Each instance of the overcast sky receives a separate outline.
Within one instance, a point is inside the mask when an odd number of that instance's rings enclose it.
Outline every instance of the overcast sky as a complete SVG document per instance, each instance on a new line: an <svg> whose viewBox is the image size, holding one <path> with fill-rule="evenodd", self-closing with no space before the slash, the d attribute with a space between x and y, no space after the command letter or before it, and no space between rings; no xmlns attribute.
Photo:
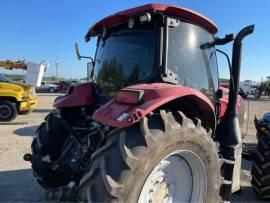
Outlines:
<svg viewBox="0 0 270 203"><path fill-rule="evenodd" d="M1 0L0 25L0 60L9 59L25 59L30 61L39 62L45 60L50 63L50 67L46 75L55 75L55 59L58 58L59 64L59 73L60 77L71 78L81 78L86 76L86 60L77 61L74 50L74 42L79 42L81 51L84 55L93 55L95 47L94 41L87 43L84 42L84 35L90 26L100 19L118 11L140 5L151 3L151 1L141 0L100 0L96 1L90 0L16 0ZM241 79L261 80L261 78L270 75L270 68L269 64L270 56L270 0L264 0L257 1L237 0L216 1L211 0L160 0L159 3L166 3L189 8L199 12L207 16L215 22L219 29L218 35L222 36L227 33L235 33L243 27L249 24L256 24L256 29L254 35L246 40L243 52L242 74ZM227 65L221 60L219 68L222 77L228 77ZM230 52L230 46L223 49ZM0 73L5 72L0 69Z"/></svg>

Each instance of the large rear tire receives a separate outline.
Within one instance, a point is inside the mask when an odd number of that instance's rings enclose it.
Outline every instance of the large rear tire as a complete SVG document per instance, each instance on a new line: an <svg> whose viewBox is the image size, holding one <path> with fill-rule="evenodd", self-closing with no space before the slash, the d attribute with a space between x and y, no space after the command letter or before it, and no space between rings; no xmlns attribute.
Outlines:
<svg viewBox="0 0 270 203"><path fill-rule="evenodd" d="M166 112L163 109L159 114L155 114L130 127L113 131L107 140L107 144L98 151L92 157L92 162L90 171L82 178L79 187L79 198L81 201L96 202L108 202L112 201L123 202L160 202L167 198L171 198L173 202L200 202L215 203L220 201L219 193L220 185L220 167L218 154L215 144L210 135L201 125L200 120L196 119L192 120L186 117L180 112L176 113Z"/></svg>
<svg viewBox="0 0 270 203"><path fill-rule="evenodd" d="M252 181L251 182L253 189L257 195L259 197L265 199L270 199L270 137L266 135L264 135L259 138L256 150L254 154L251 173L252 177Z"/></svg>

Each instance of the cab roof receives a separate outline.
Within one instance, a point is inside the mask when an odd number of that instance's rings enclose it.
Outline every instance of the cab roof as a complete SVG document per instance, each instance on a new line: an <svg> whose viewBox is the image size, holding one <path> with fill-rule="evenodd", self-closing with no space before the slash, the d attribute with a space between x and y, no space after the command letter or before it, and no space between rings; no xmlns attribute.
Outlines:
<svg viewBox="0 0 270 203"><path fill-rule="evenodd" d="M95 36L102 31L103 27L106 27L111 26L125 22L128 18L134 15L139 13L150 12L161 12L165 14L178 16L185 19L189 20L199 25L209 31L210 33L215 34L217 33L217 26L211 20L204 16L198 13L188 9L171 5L161 4L148 4L146 5L145 5L126 10L116 13L105 18L101 20L92 26L88 31L85 37L85 41L89 41L91 36Z"/></svg>

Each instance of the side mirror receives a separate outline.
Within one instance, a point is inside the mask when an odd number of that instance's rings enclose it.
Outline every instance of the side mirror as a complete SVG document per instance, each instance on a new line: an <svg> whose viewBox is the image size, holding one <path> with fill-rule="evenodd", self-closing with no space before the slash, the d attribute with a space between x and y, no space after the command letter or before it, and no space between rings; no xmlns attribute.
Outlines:
<svg viewBox="0 0 270 203"><path fill-rule="evenodd" d="M80 55L78 43L75 43L75 49L78 60L81 60L81 55Z"/></svg>
<svg viewBox="0 0 270 203"><path fill-rule="evenodd" d="M93 62L88 62L87 65L87 81L90 81L92 79L93 75L93 68L94 70Z"/></svg>

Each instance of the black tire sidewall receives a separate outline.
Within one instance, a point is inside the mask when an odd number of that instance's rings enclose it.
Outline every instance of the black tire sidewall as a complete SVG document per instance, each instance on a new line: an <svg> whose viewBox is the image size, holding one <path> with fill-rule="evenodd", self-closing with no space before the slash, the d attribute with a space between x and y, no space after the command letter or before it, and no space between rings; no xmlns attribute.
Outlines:
<svg viewBox="0 0 270 203"><path fill-rule="evenodd" d="M50 154L50 158L54 161L59 157L63 143L62 139L69 135L64 127L61 125L60 118L57 117L54 112L49 113L46 118L46 124L44 121L37 130L37 135L34 139L31 146L33 155L40 156L42 157ZM32 163L32 167L35 175L38 182L42 187L46 189L51 188L55 188L66 185L70 180L70 175L71 173L70 168L66 167L65 170L66 171L60 170L53 171L50 167L46 165L42 166L36 163Z"/></svg>
<svg viewBox="0 0 270 203"><path fill-rule="evenodd" d="M7 122L11 121L15 119L17 115L17 111L16 104L10 101L0 101L0 106L3 105L8 106L11 112L11 114L8 118L4 119L3 120L0 116L0 122Z"/></svg>
<svg viewBox="0 0 270 203"><path fill-rule="evenodd" d="M268 135L261 134L257 131L257 137L259 138L257 146L255 151L253 154L252 165L251 174L252 178L251 183L253 189L259 198L265 199L265 198L269 200L270 192L270 188L269 190L270 185L270 181L268 177L270 173L269 162L270 164L269 148L270 150L270 136Z"/></svg>
<svg viewBox="0 0 270 203"><path fill-rule="evenodd" d="M255 98L260 98L261 96L261 91L258 89L256 89L254 94Z"/></svg>

